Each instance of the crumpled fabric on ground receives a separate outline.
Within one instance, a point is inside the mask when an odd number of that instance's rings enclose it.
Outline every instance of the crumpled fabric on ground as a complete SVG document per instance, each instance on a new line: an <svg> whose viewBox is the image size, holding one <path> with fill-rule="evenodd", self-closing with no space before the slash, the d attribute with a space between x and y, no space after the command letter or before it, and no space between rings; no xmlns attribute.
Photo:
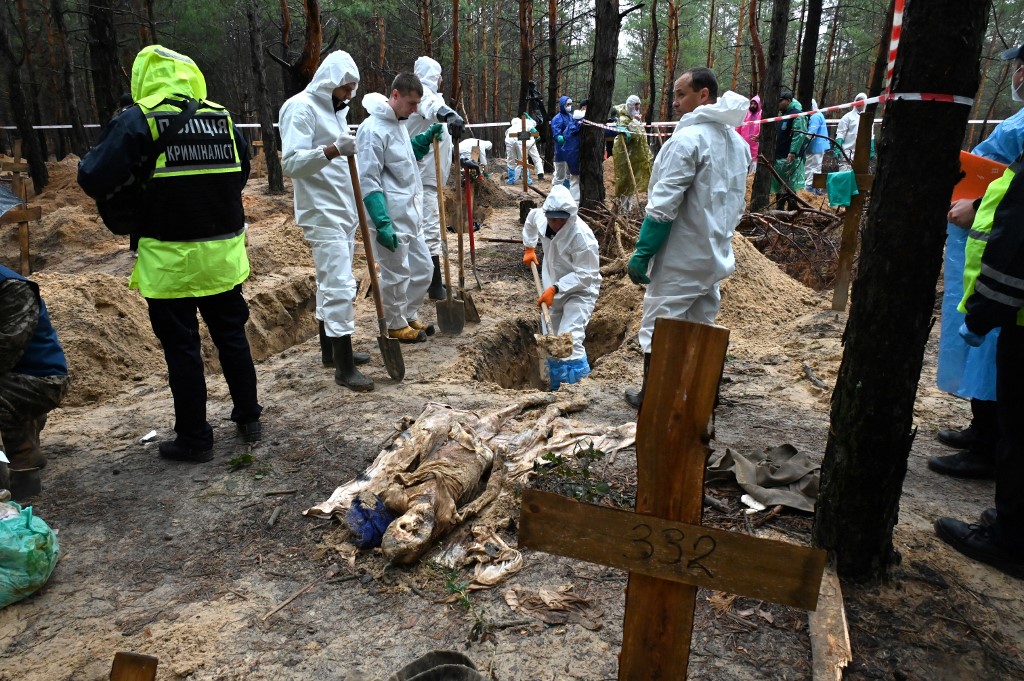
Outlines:
<svg viewBox="0 0 1024 681"><path fill-rule="evenodd" d="M707 482L735 479L741 488L765 506L781 505L807 512L814 511L819 486L820 464L814 463L808 454L800 452L792 445L784 444L764 452L740 453L727 448L722 452L713 452L708 461L706 476Z"/></svg>

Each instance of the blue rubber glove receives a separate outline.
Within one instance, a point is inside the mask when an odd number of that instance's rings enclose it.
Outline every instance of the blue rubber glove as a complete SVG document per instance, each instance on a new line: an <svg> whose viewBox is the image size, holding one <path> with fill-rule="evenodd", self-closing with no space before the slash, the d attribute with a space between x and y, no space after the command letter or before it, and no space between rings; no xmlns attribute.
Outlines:
<svg viewBox="0 0 1024 681"><path fill-rule="evenodd" d="M559 145L563 145L565 140L563 135L558 135L556 139L556 140Z"/></svg>
<svg viewBox="0 0 1024 681"><path fill-rule="evenodd" d="M835 142L835 146L833 148L833 155L836 160L843 160L842 144L843 146L843 138L836 138Z"/></svg>
<svg viewBox="0 0 1024 681"><path fill-rule="evenodd" d="M376 228L376 241L382 246L392 251L396 250L399 244L397 236L388 213L386 201L383 192L375 192L363 198L364 205Z"/></svg>
<svg viewBox="0 0 1024 681"><path fill-rule="evenodd" d="M869 159L874 159L876 156L875 140L873 138L870 143L870 154Z"/></svg>
<svg viewBox="0 0 1024 681"><path fill-rule="evenodd" d="M979 347L985 341L985 336L972 332L964 322L960 327L958 332L960 336L966 344L972 347Z"/></svg>
<svg viewBox="0 0 1024 681"><path fill-rule="evenodd" d="M668 237L672 226L672 222L659 222L654 220L648 215L644 219L636 245L635 251L628 264L628 273L632 282L636 284L646 284L651 283L647 273L650 259L660 251Z"/></svg>
<svg viewBox="0 0 1024 681"><path fill-rule="evenodd" d="M443 132L444 126L438 122L429 127L426 131L417 135L411 139L411 143L414 154L417 161L421 160L432 148L432 144L435 139L439 141L443 139Z"/></svg>

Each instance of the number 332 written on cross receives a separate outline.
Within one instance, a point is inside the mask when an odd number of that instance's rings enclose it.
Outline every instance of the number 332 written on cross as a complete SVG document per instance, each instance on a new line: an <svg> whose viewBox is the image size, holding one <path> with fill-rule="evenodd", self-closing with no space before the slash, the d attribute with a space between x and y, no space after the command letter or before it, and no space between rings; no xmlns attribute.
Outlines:
<svg viewBox="0 0 1024 681"><path fill-rule="evenodd" d="M718 544L712 536L700 535L692 543L687 540L685 535L681 530L674 528L666 528L656 534L648 524L640 523L633 528L634 535L630 540L636 551L631 554L623 553L624 557L642 560L654 560L669 565L685 563L685 570L702 570L709 577L714 577L713 573L700 562L713 554ZM690 557L686 556L691 550L694 555Z"/></svg>

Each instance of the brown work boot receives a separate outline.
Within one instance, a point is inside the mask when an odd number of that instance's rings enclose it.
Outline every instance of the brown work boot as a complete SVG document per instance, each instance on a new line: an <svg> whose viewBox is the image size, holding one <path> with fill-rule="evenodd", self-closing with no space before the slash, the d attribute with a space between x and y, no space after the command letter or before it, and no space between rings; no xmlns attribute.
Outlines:
<svg viewBox="0 0 1024 681"><path fill-rule="evenodd" d="M398 329L388 329L388 337L396 339L403 343L416 343L425 342L427 338L425 332L415 329L409 326Z"/></svg>
<svg viewBox="0 0 1024 681"><path fill-rule="evenodd" d="M435 328L433 324L426 325L417 320L409 320L408 323L410 327L418 331L422 331L428 336L432 336L435 332Z"/></svg>

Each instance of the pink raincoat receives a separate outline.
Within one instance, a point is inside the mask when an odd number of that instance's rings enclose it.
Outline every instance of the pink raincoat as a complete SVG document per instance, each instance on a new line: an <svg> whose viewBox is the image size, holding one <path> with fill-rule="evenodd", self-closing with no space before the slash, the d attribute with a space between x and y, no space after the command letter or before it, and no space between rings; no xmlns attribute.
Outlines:
<svg viewBox="0 0 1024 681"><path fill-rule="evenodd" d="M756 123L751 125L744 125L737 128L737 131L750 147L752 160L757 161L759 146L758 138L760 129L760 125ZM763 113L759 96L755 95L751 101L757 104L757 110L753 112L748 111L743 122L748 123L751 121L760 121Z"/></svg>

